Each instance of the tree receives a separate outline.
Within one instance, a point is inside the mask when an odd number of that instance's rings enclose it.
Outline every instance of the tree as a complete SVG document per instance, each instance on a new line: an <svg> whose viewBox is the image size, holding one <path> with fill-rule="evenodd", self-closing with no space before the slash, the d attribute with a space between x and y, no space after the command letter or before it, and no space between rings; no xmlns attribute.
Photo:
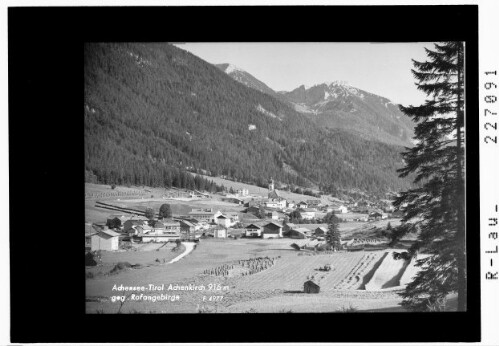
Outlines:
<svg viewBox="0 0 499 346"><path fill-rule="evenodd" d="M151 208L147 208L145 212L145 217L151 220L152 219L154 218L154 214L155 214L153 209Z"/></svg>
<svg viewBox="0 0 499 346"><path fill-rule="evenodd" d="M265 219L266 217L266 212L264 207L262 206L264 205L260 205L259 207L258 214L257 216L261 219Z"/></svg>
<svg viewBox="0 0 499 346"><path fill-rule="evenodd" d="M389 231L393 230L392 229L391 223L389 221L386 227L386 230Z"/></svg>
<svg viewBox="0 0 499 346"><path fill-rule="evenodd" d="M333 217L330 219L330 223L328 225L328 231L327 231L325 236L326 244L328 244L328 246L334 250L337 250L341 248L341 236L340 234L338 225L339 221L337 217L333 214L332 213Z"/></svg>
<svg viewBox="0 0 499 346"><path fill-rule="evenodd" d="M171 218L172 216L172 212L171 208L169 204L162 204L159 210L159 219L167 218Z"/></svg>
<svg viewBox="0 0 499 346"><path fill-rule="evenodd" d="M329 224L335 220L336 219L338 219L334 213L335 212L329 212L323 217L323 221L321 222Z"/></svg>
<svg viewBox="0 0 499 346"><path fill-rule="evenodd" d="M415 176L414 181L417 187L401 193L396 199L394 205L405 213L401 221L406 225L396 233L399 237L408 232L417 232L418 238L410 252L421 251L430 254L429 258L417 260L422 269L402 294L404 306L416 311L426 311L434 309L449 293L458 292L458 310L462 311L466 310L466 252L464 218L464 75L463 61L464 57L463 42L446 42L436 44L434 50L425 49L429 60L422 62L412 61L415 68L411 71L417 80L416 87L426 93L428 98L422 106L400 106L401 110L416 122L415 135L416 145L402 153L406 166L398 170L400 177Z"/></svg>
<svg viewBox="0 0 499 346"><path fill-rule="evenodd" d="M121 220L119 218L115 217L115 218L107 220L106 226L111 229L120 228L122 223L121 224Z"/></svg>

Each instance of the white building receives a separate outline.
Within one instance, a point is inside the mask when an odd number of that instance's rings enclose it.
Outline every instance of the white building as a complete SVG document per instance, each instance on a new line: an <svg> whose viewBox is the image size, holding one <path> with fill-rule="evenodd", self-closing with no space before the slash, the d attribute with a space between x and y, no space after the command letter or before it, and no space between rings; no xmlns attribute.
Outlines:
<svg viewBox="0 0 499 346"><path fill-rule="evenodd" d="M308 220L313 219L315 218L316 212L314 209L306 208L307 209L302 209L304 210L300 212L301 217Z"/></svg>

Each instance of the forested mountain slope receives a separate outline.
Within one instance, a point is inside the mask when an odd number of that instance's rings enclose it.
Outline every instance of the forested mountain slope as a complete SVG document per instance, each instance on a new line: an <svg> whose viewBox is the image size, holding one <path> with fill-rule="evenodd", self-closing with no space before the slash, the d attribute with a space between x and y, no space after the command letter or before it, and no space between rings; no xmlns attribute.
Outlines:
<svg viewBox="0 0 499 346"><path fill-rule="evenodd" d="M85 45L85 108L84 115L85 137L85 163L87 176L93 175L99 182L125 184L169 185L178 170L202 171L212 175L223 175L240 181L263 184L271 177L281 182L305 186L311 183L361 189L374 193L408 187L408 182L397 177L395 169L402 165L400 154L402 147L369 141L338 129L331 131L325 130L284 103L271 96L238 83L218 68L187 52L168 44L115 43L95 44Z"/></svg>

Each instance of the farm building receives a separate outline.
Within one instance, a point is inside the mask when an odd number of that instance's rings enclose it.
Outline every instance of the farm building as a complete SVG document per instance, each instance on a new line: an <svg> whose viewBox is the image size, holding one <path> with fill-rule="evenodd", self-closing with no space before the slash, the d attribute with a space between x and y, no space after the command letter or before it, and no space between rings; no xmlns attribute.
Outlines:
<svg viewBox="0 0 499 346"><path fill-rule="evenodd" d="M316 236L325 236L326 232L327 234L328 229L325 227L318 227L314 230L313 234Z"/></svg>
<svg viewBox="0 0 499 346"><path fill-rule="evenodd" d="M226 228L215 228L213 232L213 236L216 238L227 238L228 236L228 232Z"/></svg>
<svg viewBox="0 0 499 346"><path fill-rule="evenodd" d="M310 280L309 280L304 283L304 293L319 293L320 291L320 286L318 285L314 282Z"/></svg>
<svg viewBox="0 0 499 346"><path fill-rule="evenodd" d="M277 211L269 211L267 212L266 213L266 217L271 219L273 220L277 220L279 219L279 215Z"/></svg>
<svg viewBox="0 0 499 346"><path fill-rule="evenodd" d="M245 233L246 237L260 237L262 233L262 227L253 223L245 227Z"/></svg>
<svg viewBox="0 0 499 346"><path fill-rule="evenodd" d="M305 239L307 238L306 234L302 231L298 229L291 229L287 234L290 238L297 239Z"/></svg>
<svg viewBox="0 0 499 346"><path fill-rule="evenodd" d="M282 225L278 223L273 221L263 226L263 238L281 238L282 236L282 230L283 226Z"/></svg>
<svg viewBox="0 0 499 346"><path fill-rule="evenodd" d="M119 246L119 234L113 231L108 229L103 229L105 230L100 230L91 235L90 236L90 243L91 251L105 250L106 251L113 251L118 250Z"/></svg>

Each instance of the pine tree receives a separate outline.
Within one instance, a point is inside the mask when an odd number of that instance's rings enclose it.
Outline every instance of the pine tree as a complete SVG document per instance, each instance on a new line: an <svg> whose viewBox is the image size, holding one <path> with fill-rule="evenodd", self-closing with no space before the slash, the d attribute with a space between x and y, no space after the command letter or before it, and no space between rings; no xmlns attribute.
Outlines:
<svg viewBox="0 0 499 346"><path fill-rule="evenodd" d="M434 50L425 49L429 60L422 62L413 61L414 66L413 73L418 82L417 87L428 95L427 101L421 106L399 107L416 122L415 135L416 145L402 153L406 166L398 171L402 178L414 174L417 187L404 192L395 200L394 205L404 211L402 232L398 233L399 237L408 232L417 232L418 238L410 251L414 253L418 251L431 255L427 258L417 260L422 269L402 294L404 306L416 311L426 311L432 309L450 293L458 292L458 310L466 311L466 256L464 218L464 73L463 65L464 55L463 42L443 42L435 45Z"/></svg>
<svg viewBox="0 0 499 346"><path fill-rule="evenodd" d="M151 208L147 208L145 212L145 217L149 219L150 220L152 220L154 218L154 214L155 214L153 209Z"/></svg>
<svg viewBox="0 0 499 346"><path fill-rule="evenodd" d="M325 236L326 244L328 244L333 250L337 250L341 248L341 236L340 234L338 225L339 221L337 217L333 214L332 215L329 219L328 231L327 231Z"/></svg>
<svg viewBox="0 0 499 346"><path fill-rule="evenodd" d="M172 212L171 208L169 204L162 204L159 210L159 217L160 219L167 218L171 218L172 216Z"/></svg>

